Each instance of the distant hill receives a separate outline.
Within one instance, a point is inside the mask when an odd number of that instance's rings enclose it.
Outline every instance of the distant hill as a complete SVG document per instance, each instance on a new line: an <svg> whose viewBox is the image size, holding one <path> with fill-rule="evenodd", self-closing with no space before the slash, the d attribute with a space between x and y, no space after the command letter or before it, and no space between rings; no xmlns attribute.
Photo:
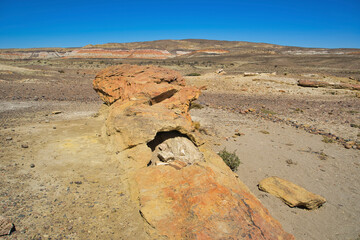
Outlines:
<svg viewBox="0 0 360 240"><path fill-rule="evenodd" d="M264 43L258 43L239 41L226 41L198 39L185 39L183 40L161 40L140 42L120 43L92 44L77 48L43 48L21 49L0 49L0 59L41 59L64 58L97 58L140 59L156 59L179 58L209 57L216 56L225 56L234 57L243 55L316 55L337 54L341 55L348 54L354 55L360 53L359 49L337 49L315 48L306 48L286 46Z"/></svg>
<svg viewBox="0 0 360 240"><path fill-rule="evenodd" d="M261 43L255 43L240 41L224 41L216 40L194 39L185 39L183 40L161 40L140 42L120 43L111 43L91 45L84 46L83 48L93 48L116 49L158 49L171 51L180 50L189 50L214 49L220 48L223 49L249 48L282 48L283 46L273 44Z"/></svg>

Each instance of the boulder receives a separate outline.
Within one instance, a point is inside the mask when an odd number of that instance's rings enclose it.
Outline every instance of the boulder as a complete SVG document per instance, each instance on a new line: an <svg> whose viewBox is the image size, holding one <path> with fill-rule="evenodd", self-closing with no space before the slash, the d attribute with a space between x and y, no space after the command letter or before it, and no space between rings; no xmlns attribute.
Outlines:
<svg viewBox="0 0 360 240"><path fill-rule="evenodd" d="M271 177L264 179L260 182L258 186L260 190L267 192L279 198L287 204L288 206L308 209L310 210L318 208L323 205L326 201L326 199L319 195L314 194L299 186L289 181L282 179L278 177Z"/></svg>
<svg viewBox="0 0 360 240"><path fill-rule="evenodd" d="M174 71L152 66L142 66L122 65L105 69L97 75L94 81L94 88L107 105L102 111L106 116L105 129L109 142L109 149L115 153L124 174L123 178L128 182L131 199L137 203L148 233L152 239L293 239L293 236L284 231L279 222L272 218L267 210L237 177L216 153L212 151L202 139L196 130L188 112L191 102L198 98L200 90L194 87L186 86L181 75Z"/></svg>

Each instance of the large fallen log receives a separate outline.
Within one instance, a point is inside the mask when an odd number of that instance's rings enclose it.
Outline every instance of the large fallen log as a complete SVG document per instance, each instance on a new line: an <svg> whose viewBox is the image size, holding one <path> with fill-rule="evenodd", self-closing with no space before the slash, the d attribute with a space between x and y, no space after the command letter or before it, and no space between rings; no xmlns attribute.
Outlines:
<svg viewBox="0 0 360 240"><path fill-rule="evenodd" d="M182 76L172 70L151 66L120 65L108 68L99 73L94 80L94 88L107 105L106 110L106 134L109 138L110 148L116 153L129 185L132 200L138 203L139 211L145 222L147 231L152 239L295 239L292 235L285 232L279 222L274 219L260 202L238 178L215 152L211 150L201 139L195 129L189 113L189 105L200 95L200 90L194 87L186 86Z"/></svg>
<svg viewBox="0 0 360 240"><path fill-rule="evenodd" d="M322 88L341 89L345 89L356 90L360 90L360 84L356 84L338 83L330 83L322 81L303 80L299 80L298 82L298 86L305 87L317 88L322 87Z"/></svg>

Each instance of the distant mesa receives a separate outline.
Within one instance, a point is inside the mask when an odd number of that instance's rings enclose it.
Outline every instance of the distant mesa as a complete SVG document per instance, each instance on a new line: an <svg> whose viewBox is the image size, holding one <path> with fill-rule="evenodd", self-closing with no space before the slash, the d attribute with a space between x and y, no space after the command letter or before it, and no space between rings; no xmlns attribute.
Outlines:
<svg viewBox="0 0 360 240"><path fill-rule="evenodd" d="M41 59L64 58L99 58L122 59L155 59L184 58L216 56L229 54L234 55L250 54L275 55L273 54L292 55L313 55L336 54L360 54L359 49L340 49L308 48L292 47L263 43L255 43L240 41L225 41L197 39L187 39L183 40L162 40L142 42L118 43L114 43L98 44L94 45L90 44L80 48L50 48L16 49L0 49L0 59Z"/></svg>
<svg viewBox="0 0 360 240"><path fill-rule="evenodd" d="M63 58L133 58L160 59L165 59L173 56L171 53L166 50L146 49L123 50L118 50L98 49L76 49L66 54Z"/></svg>

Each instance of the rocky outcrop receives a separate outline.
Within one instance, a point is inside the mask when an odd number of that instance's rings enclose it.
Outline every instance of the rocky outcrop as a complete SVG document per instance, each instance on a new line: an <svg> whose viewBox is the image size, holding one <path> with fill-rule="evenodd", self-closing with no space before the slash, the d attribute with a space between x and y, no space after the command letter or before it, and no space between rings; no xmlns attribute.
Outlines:
<svg viewBox="0 0 360 240"><path fill-rule="evenodd" d="M115 49L111 50L105 49L68 49L62 52L52 51L4 51L0 52L0 59L41 59L64 58L83 58L87 59L94 58L127 59L165 59L177 56L173 54L166 50L150 49L145 49L123 50Z"/></svg>
<svg viewBox="0 0 360 240"><path fill-rule="evenodd" d="M94 81L94 88L107 105L106 110L106 134L109 138L109 147L115 152L129 186L131 198L139 204L139 211L147 225L147 231L153 239L293 239L293 236L285 232L277 221L271 217L268 211L260 202L226 165L218 155L211 151L196 132L188 112L190 103L198 97L200 92L197 88L186 86L184 81L179 74L171 70L150 66L142 66L122 65L105 69L97 75Z"/></svg>
<svg viewBox="0 0 360 240"><path fill-rule="evenodd" d="M0 59L14 59L12 60L19 59L44 59L59 58L64 55L63 53L59 53L55 51L35 51L31 52L0 52Z"/></svg>
<svg viewBox="0 0 360 240"><path fill-rule="evenodd" d="M264 179L260 182L258 186L260 190L267 192L279 198L286 203L289 207L296 207L308 209L310 210L318 208L326 202L325 198L310 192L303 188L293 183L278 177L271 177Z"/></svg>
<svg viewBox="0 0 360 240"><path fill-rule="evenodd" d="M213 54L217 55L226 53L230 52L226 50L215 49L192 51L181 51L169 52L168 50L152 49L112 49L92 48L88 49L84 48L82 49L64 49L60 52L54 50L14 51L9 50L0 52L0 59L41 59L64 58L82 58L89 59L93 58L126 59L162 59L173 58L177 56L196 54L197 53Z"/></svg>
<svg viewBox="0 0 360 240"><path fill-rule="evenodd" d="M94 49L78 49L73 51L72 51L65 55L64 57L69 58L120 58L124 59L125 58L148 59L165 59L170 57L174 57L171 53L166 50L148 49L121 50Z"/></svg>

